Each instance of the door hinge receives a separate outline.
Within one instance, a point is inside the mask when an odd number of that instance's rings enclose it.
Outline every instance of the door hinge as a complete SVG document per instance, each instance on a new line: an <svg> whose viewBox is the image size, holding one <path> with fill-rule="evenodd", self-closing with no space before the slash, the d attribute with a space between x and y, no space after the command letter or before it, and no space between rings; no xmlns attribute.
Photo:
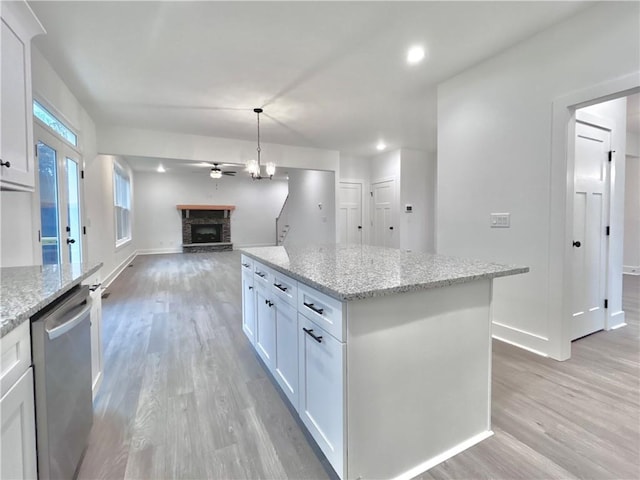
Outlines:
<svg viewBox="0 0 640 480"><path fill-rule="evenodd" d="M41 243L41 230L38 230L38 242Z"/></svg>
<svg viewBox="0 0 640 480"><path fill-rule="evenodd" d="M608 299L605 299L604 302L604 308L607 309L608 309Z"/></svg>
<svg viewBox="0 0 640 480"><path fill-rule="evenodd" d="M370 191L370 196L373 197L373 193L374 192Z"/></svg>
<svg viewBox="0 0 640 480"><path fill-rule="evenodd" d="M83 235L86 235L86 226L81 227L83 228Z"/></svg>
<svg viewBox="0 0 640 480"><path fill-rule="evenodd" d="M34 144L34 155L37 159L38 156L38 153L37 144Z"/></svg>
<svg viewBox="0 0 640 480"><path fill-rule="evenodd" d="M611 162L613 158L613 154L616 152L614 150L610 150L608 153L608 161Z"/></svg>
<svg viewBox="0 0 640 480"><path fill-rule="evenodd" d="M606 226L606 236L610 236L610 226Z"/></svg>
<svg viewBox="0 0 640 480"><path fill-rule="evenodd" d="M84 179L84 170L81 170L81 179Z"/></svg>

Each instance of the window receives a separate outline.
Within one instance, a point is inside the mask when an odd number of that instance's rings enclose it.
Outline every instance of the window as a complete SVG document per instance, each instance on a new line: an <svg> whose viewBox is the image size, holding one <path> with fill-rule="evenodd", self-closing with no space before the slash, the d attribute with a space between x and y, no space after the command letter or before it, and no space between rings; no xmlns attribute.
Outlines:
<svg viewBox="0 0 640 480"><path fill-rule="evenodd" d="M114 164L114 204L116 232L116 246L120 246L131 239L131 227L130 223L131 213L130 190L130 181L128 176L124 170L116 164Z"/></svg>
<svg viewBox="0 0 640 480"><path fill-rule="evenodd" d="M74 133L54 115L50 112L38 102L34 99L33 104L33 115L50 128L56 133L72 145L77 147L77 135Z"/></svg>

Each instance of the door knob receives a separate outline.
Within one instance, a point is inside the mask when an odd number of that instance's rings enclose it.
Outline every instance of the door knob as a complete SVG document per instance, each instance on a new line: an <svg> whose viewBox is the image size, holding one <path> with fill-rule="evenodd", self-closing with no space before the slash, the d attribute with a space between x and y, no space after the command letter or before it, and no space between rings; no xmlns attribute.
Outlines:
<svg viewBox="0 0 640 480"><path fill-rule="evenodd" d="M392 226L390 226L389 229L392 230L395 228Z"/></svg>
<svg viewBox="0 0 640 480"><path fill-rule="evenodd" d="M573 246L577 248L581 247L581 242L579 241L573 241Z"/></svg>
<svg viewBox="0 0 640 480"><path fill-rule="evenodd" d="M362 229L362 226L359 225L357 228L360 230Z"/></svg>
<svg viewBox="0 0 640 480"><path fill-rule="evenodd" d="M71 238L67 238L66 240L67 244L73 244L77 241L75 239Z"/></svg>
<svg viewBox="0 0 640 480"><path fill-rule="evenodd" d="M0 160L0 166L3 166L10 169L11 165L10 161L4 161Z"/></svg>

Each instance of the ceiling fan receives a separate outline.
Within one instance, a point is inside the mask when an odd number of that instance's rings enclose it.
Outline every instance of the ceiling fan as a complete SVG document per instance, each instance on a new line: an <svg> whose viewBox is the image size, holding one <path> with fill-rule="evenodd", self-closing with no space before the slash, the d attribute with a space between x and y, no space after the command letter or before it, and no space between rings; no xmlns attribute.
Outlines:
<svg viewBox="0 0 640 480"><path fill-rule="evenodd" d="M238 172L234 171L223 171L219 168L218 163L212 163L213 167L211 168L210 175L211 178L218 179L222 177L222 175L234 176Z"/></svg>

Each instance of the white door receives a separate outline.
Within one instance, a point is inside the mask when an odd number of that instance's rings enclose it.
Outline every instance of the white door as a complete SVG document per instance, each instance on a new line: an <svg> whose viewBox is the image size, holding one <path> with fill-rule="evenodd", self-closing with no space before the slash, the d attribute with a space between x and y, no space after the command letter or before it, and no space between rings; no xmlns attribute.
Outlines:
<svg viewBox="0 0 640 480"><path fill-rule="evenodd" d="M395 227L394 210L393 206L395 198L395 180L387 180L372 184L372 245L386 247L393 247L397 246Z"/></svg>
<svg viewBox="0 0 640 480"><path fill-rule="evenodd" d="M350 182L340 182L339 189L338 226L338 243L351 243L362 244L362 193L363 187L362 183Z"/></svg>
<svg viewBox="0 0 640 480"><path fill-rule="evenodd" d="M582 122L577 120L575 140L575 179L573 237L573 279L571 340L573 340L603 329L605 325L605 310L604 306L607 244L606 230L607 212L607 188L611 131L606 129Z"/></svg>
<svg viewBox="0 0 640 480"><path fill-rule="evenodd" d="M39 198L37 197L40 222L40 239L43 264L82 263L83 246L81 168L78 153L60 139L36 124L35 132L37 153L36 157L37 179Z"/></svg>

